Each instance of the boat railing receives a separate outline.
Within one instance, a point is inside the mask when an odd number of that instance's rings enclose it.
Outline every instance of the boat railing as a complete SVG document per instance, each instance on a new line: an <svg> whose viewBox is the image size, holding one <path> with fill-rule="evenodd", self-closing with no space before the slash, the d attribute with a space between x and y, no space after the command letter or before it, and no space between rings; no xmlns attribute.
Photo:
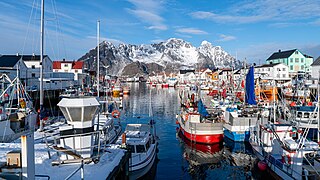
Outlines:
<svg viewBox="0 0 320 180"><path fill-rule="evenodd" d="M73 156L78 161L71 161L74 162L80 162L80 160L91 161L95 161L95 160L100 158L101 148L105 149L107 146L107 141L103 140L103 142L101 142L100 138L103 132L101 131L96 131L92 132L79 134L66 135L60 136L60 134L48 133L44 133L44 137L46 145L48 149L48 155L50 159L51 157L50 149L56 152L58 157L58 161L57 162L53 162L54 164L58 163L60 165L62 161L61 158L61 153L62 153ZM77 148L65 148L57 146L59 145L58 143L61 139L74 137L89 136L95 137L95 141L94 145ZM96 149L95 153L89 158L90 159L81 157L82 156L76 152L94 149ZM54 140L49 142L48 140L49 138Z"/></svg>

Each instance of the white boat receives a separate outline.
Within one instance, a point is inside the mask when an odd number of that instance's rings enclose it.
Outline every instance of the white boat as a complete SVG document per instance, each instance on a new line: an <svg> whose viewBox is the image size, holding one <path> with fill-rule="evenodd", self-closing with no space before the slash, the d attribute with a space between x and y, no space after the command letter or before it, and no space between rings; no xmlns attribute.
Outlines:
<svg viewBox="0 0 320 180"><path fill-rule="evenodd" d="M131 157L129 161L129 165L130 179L137 179L144 176L151 168L155 162L157 153L157 142L155 136L151 132L151 128L149 124L128 124L124 133L117 141L118 144L126 144L126 145L131 153Z"/></svg>
<svg viewBox="0 0 320 180"><path fill-rule="evenodd" d="M167 82L170 88L171 87L175 87L177 85L178 81L176 78L169 78L168 77Z"/></svg>
<svg viewBox="0 0 320 180"><path fill-rule="evenodd" d="M251 129L249 142L252 146L253 150L259 159L261 160L258 165L260 169L265 170L268 166L271 171L283 179L307 179L312 178L319 179L319 168L320 162L318 157L320 157L318 144L312 141L308 141L305 137L300 135L291 125L285 124L263 124Z"/></svg>

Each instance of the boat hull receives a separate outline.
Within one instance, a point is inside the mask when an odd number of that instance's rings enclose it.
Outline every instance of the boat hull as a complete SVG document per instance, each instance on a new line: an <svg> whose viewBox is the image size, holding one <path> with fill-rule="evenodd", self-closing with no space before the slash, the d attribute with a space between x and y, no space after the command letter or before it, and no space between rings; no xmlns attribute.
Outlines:
<svg viewBox="0 0 320 180"><path fill-rule="evenodd" d="M188 140L198 142L196 143L210 144L221 143L223 140L223 134L192 134L186 131L180 126L180 128L182 135L188 139Z"/></svg>
<svg viewBox="0 0 320 180"><path fill-rule="evenodd" d="M155 144L153 151L152 149L152 155L148 157L145 161L145 162L140 165L141 168L137 167L139 166L129 167L130 175L129 179L131 180L140 178L142 177L150 171L155 162L155 160L157 155L156 151L157 147Z"/></svg>
<svg viewBox="0 0 320 180"><path fill-rule="evenodd" d="M234 141L240 142L244 142L244 141L248 142L249 141L250 133L249 131L238 132L234 132L227 129L225 129L224 132L224 136L225 136L230 139Z"/></svg>

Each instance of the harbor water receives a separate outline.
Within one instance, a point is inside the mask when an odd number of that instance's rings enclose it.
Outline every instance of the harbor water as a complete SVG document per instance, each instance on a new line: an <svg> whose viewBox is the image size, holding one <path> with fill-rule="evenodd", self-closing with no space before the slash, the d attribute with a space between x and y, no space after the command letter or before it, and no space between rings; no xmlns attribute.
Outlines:
<svg viewBox="0 0 320 180"><path fill-rule="evenodd" d="M123 109L121 112L121 123L124 129L127 123L147 123L150 121L149 112L150 98L151 100L153 118L156 123L156 134L159 138L158 155L158 161L144 179L252 179L260 179L265 172L260 172L254 168L255 158L253 155L250 144L236 143L226 138L222 144L209 145L195 144L186 140L177 133L176 114L178 114L180 109L179 98L179 89L171 88L152 87L144 83L129 83L131 90L130 95L123 97Z"/></svg>

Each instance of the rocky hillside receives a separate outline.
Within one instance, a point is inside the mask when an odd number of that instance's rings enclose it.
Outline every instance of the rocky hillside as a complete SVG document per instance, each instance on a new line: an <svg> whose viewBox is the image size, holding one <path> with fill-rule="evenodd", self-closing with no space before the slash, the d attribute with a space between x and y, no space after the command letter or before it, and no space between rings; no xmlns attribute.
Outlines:
<svg viewBox="0 0 320 180"><path fill-rule="evenodd" d="M117 46L105 41L100 44L100 52L101 72L105 72L107 67L108 74L133 76L138 73L141 74L149 74L153 72L155 73L164 71L169 72L175 72L180 69L193 68L220 68L233 66L238 67L240 66L240 62L236 60L226 52L219 46L214 46L210 43L204 40L199 47L195 47L188 42L181 39L171 38L164 42L147 45L141 45L121 44ZM96 57L97 55L96 48L91 50L79 59L80 61L84 61L85 67L90 70L96 70Z"/></svg>

